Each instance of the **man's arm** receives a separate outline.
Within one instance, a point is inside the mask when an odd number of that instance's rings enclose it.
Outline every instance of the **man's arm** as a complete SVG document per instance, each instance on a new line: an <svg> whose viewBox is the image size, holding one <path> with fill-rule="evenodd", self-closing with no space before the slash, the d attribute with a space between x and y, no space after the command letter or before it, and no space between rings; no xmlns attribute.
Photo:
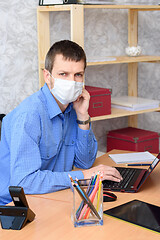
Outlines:
<svg viewBox="0 0 160 240"><path fill-rule="evenodd" d="M76 152L75 166L77 167L86 169L91 167L95 160L97 152L97 142L91 128L91 123L86 123L88 124L78 124L78 132L76 146L75 154ZM89 118L88 110L89 106L90 95L86 89L83 89L82 93L78 98L73 104L73 106L76 112L77 118L80 121L87 121Z"/></svg>
<svg viewBox="0 0 160 240"><path fill-rule="evenodd" d="M10 161L10 165L11 169L10 172L11 176L10 181L10 185L17 185L22 186L27 194L38 194L51 192L59 190L64 189L71 186L70 180L68 176L68 172L74 179L76 177L80 179L84 177L81 171L70 171L64 172L56 171L54 172L46 167L45 168L46 170L43 169L42 164L42 160L40 151L39 147L41 139L41 123L38 115L34 115L30 114L30 116L24 114L17 117L16 121L13 125L12 130L10 142L10 154L11 152ZM47 165L47 162L43 163ZM73 161L72 159L71 165Z"/></svg>
<svg viewBox="0 0 160 240"><path fill-rule="evenodd" d="M74 164L76 167L85 169L90 168L93 164L96 158L97 150L97 142L95 137L92 131L91 126L89 130L83 130L79 128L78 129L78 134L75 149L76 156L75 157L75 162Z"/></svg>

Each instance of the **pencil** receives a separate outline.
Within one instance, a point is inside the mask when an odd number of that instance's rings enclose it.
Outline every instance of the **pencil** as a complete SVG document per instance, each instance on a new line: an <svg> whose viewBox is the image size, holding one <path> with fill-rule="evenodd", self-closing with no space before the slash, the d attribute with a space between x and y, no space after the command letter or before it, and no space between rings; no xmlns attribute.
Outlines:
<svg viewBox="0 0 160 240"><path fill-rule="evenodd" d="M93 204L93 202L95 197L99 186L99 181L100 179L98 174L94 188L90 196L90 199ZM84 218L87 218L89 211L89 210L88 208L85 214Z"/></svg>
<svg viewBox="0 0 160 240"><path fill-rule="evenodd" d="M88 196L90 196L94 188L97 178L97 173L94 177L94 179L92 181L91 185L92 185L89 191Z"/></svg>
<svg viewBox="0 0 160 240"><path fill-rule="evenodd" d="M150 166L152 164L126 164L126 166Z"/></svg>
<svg viewBox="0 0 160 240"><path fill-rule="evenodd" d="M75 182L70 175L68 175L71 180L71 181L73 184L73 185L76 189L80 196L81 196L82 200L84 200L87 206L89 206L90 209L91 207L91 209L98 218L101 219L99 215L91 201L86 193L78 184L78 183Z"/></svg>
<svg viewBox="0 0 160 240"><path fill-rule="evenodd" d="M76 212L76 218L78 219L82 210L84 206L84 201L83 199L79 207ZM86 191L86 193L88 196L91 186L92 185L94 176L91 176L91 178L89 182L88 187Z"/></svg>
<svg viewBox="0 0 160 240"><path fill-rule="evenodd" d="M83 188L80 187L80 185L77 186L80 188L84 195L86 200L87 204L90 208L95 214L99 219L101 219L97 211L92 203L90 199L86 193ZM76 179L77 183L79 182L78 179Z"/></svg>
<svg viewBox="0 0 160 240"><path fill-rule="evenodd" d="M92 192L90 193L90 197L93 204L95 196L98 189L96 191L94 195L94 198L93 196L93 192L94 192L97 185L97 183L99 180L98 181L99 177L99 171L97 175L96 173L96 178L95 179L93 189L92 187ZM88 219L89 217L90 211L88 208L84 216L84 218Z"/></svg>
<svg viewBox="0 0 160 240"><path fill-rule="evenodd" d="M100 197L101 191L102 179L102 175L100 178L99 185L98 194L97 207L97 212L99 208Z"/></svg>

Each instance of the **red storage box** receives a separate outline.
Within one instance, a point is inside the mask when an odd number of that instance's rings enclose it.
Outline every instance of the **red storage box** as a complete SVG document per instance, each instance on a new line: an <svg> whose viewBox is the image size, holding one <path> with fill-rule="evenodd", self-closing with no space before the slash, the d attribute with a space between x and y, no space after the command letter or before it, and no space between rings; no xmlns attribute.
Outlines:
<svg viewBox="0 0 160 240"><path fill-rule="evenodd" d="M126 128L109 131L107 135L107 151L109 151L113 149L127 150L132 151L137 151L139 152L148 151L152 153L159 153L159 135L157 132L149 131L141 129L129 127Z"/></svg>
<svg viewBox="0 0 160 240"><path fill-rule="evenodd" d="M89 107L88 111L90 116L93 117L105 115L107 115L111 114L111 89L102 88L89 86L85 86L85 89L89 92L90 96L90 100Z"/></svg>

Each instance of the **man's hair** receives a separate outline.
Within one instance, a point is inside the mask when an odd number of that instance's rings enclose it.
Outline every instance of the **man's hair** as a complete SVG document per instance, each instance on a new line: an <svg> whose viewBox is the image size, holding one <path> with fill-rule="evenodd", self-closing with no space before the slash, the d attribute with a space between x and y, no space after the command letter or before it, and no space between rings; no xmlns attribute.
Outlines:
<svg viewBox="0 0 160 240"><path fill-rule="evenodd" d="M56 55L59 54L63 55L63 56L65 60L69 60L77 62L83 60L84 62L84 68L86 68L86 56L84 51L83 48L76 43L72 41L68 40L63 40L58 42L57 42L52 45L48 52L46 56L45 63L45 69L49 71L51 73L53 68Z"/></svg>

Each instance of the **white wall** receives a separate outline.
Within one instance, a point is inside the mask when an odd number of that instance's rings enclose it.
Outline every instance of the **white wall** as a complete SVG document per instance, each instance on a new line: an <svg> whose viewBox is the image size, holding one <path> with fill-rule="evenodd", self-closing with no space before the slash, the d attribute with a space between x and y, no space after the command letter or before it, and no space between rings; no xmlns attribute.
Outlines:
<svg viewBox="0 0 160 240"><path fill-rule="evenodd" d="M17 106L21 101L39 89L38 76L37 25L37 20L36 11L38 4L38 0L27 1L15 0L10 0L4 1L0 0L0 92L0 113L7 113ZM127 10L115 10L94 9L90 10L85 10L85 49L88 59L97 57L101 57L115 55L123 55L125 47L127 46ZM86 83L95 86L99 86L112 88L112 96L127 94L127 64L117 64L115 65L89 67L86 71ZM138 44L143 48L143 54L160 55L160 12L139 12L139 39ZM139 63L138 80L138 90L139 96L160 100L160 65L153 63ZM70 39L70 16L68 12L56 12L50 14L51 30L51 43L61 39ZM118 118L118 119L98 121L93 123L93 128L99 143L99 150L105 151L106 141L106 131L127 126L127 118ZM150 113L148 114L139 115L139 127L160 132L159 122L160 120L160 113ZM123 3L128 1L117 0L117 2ZM145 1L137 1L131 0L132 3ZM154 2L149 0L146 3Z"/></svg>

